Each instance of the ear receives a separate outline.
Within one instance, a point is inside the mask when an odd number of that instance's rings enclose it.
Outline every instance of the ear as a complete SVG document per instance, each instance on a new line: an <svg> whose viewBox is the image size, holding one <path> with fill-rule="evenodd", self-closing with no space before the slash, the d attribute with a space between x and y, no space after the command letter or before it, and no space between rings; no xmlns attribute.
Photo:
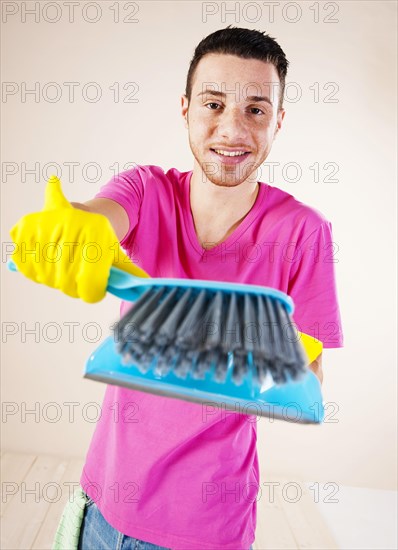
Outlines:
<svg viewBox="0 0 398 550"><path fill-rule="evenodd" d="M285 110L282 108L278 110L277 117L277 122L274 133L274 140L281 129L283 120L285 115Z"/></svg>
<svg viewBox="0 0 398 550"><path fill-rule="evenodd" d="M184 125L187 130L188 128L188 112L189 102L187 97L184 93L181 97L181 113L184 120Z"/></svg>

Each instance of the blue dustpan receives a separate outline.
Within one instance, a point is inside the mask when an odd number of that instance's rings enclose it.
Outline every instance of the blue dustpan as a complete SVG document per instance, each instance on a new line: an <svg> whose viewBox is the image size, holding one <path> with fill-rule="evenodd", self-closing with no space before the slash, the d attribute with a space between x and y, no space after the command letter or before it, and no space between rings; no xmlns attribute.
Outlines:
<svg viewBox="0 0 398 550"><path fill-rule="evenodd" d="M271 378L261 386L250 383L250 377L246 378L242 384L238 386L229 378L222 384L212 379L212 371L207 372L204 380L193 379L189 375L184 379L179 378L171 370L166 376L159 376L150 368L145 374L132 365L124 365L121 361L121 356L117 353L114 338L110 335L89 358L85 366L84 377L98 381L165 396L183 399L191 402L212 404L238 413L255 415L301 423L322 423L324 416L324 412L320 382L313 372L309 369L300 381L291 381L281 385L274 384Z"/></svg>

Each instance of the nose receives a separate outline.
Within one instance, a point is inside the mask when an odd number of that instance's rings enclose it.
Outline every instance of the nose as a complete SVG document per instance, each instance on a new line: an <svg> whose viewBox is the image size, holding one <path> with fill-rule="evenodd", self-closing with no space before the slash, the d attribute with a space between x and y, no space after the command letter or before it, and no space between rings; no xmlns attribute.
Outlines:
<svg viewBox="0 0 398 550"><path fill-rule="evenodd" d="M248 133L247 123L244 118L244 114L240 112L239 108L235 107L224 108L224 112L219 116L218 121L217 131L220 137L226 142L225 145L232 146L245 143Z"/></svg>

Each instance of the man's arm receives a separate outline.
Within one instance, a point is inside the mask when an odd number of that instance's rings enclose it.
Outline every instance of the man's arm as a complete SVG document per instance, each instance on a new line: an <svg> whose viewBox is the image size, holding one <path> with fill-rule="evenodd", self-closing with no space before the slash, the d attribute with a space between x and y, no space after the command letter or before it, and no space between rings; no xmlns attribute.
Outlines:
<svg viewBox="0 0 398 550"><path fill-rule="evenodd" d="M101 214L107 217L111 223L114 230L120 242L125 236L129 229L129 219L126 210L119 204L111 199L101 198L96 198L83 203L71 202L73 207L89 212Z"/></svg>
<svg viewBox="0 0 398 550"><path fill-rule="evenodd" d="M322 352L309 366L309 368L313 371L320 381L321 385L323 381L322 361Z"/></svg>

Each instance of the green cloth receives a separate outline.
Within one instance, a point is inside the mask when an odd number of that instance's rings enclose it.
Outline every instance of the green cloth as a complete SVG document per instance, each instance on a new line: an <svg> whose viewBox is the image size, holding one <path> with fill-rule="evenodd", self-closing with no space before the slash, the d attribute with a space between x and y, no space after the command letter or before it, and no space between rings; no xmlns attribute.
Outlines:
<svg viewBox="0 0 398 550"><path fill-rule="evenodd" d="M60 522L57 529L54 540L52 550L77 550L78 546L80 532L83 519L85 506L87 502L87 496L80 487L74 493L72 501L68 501L63 511Z"/></svg>

